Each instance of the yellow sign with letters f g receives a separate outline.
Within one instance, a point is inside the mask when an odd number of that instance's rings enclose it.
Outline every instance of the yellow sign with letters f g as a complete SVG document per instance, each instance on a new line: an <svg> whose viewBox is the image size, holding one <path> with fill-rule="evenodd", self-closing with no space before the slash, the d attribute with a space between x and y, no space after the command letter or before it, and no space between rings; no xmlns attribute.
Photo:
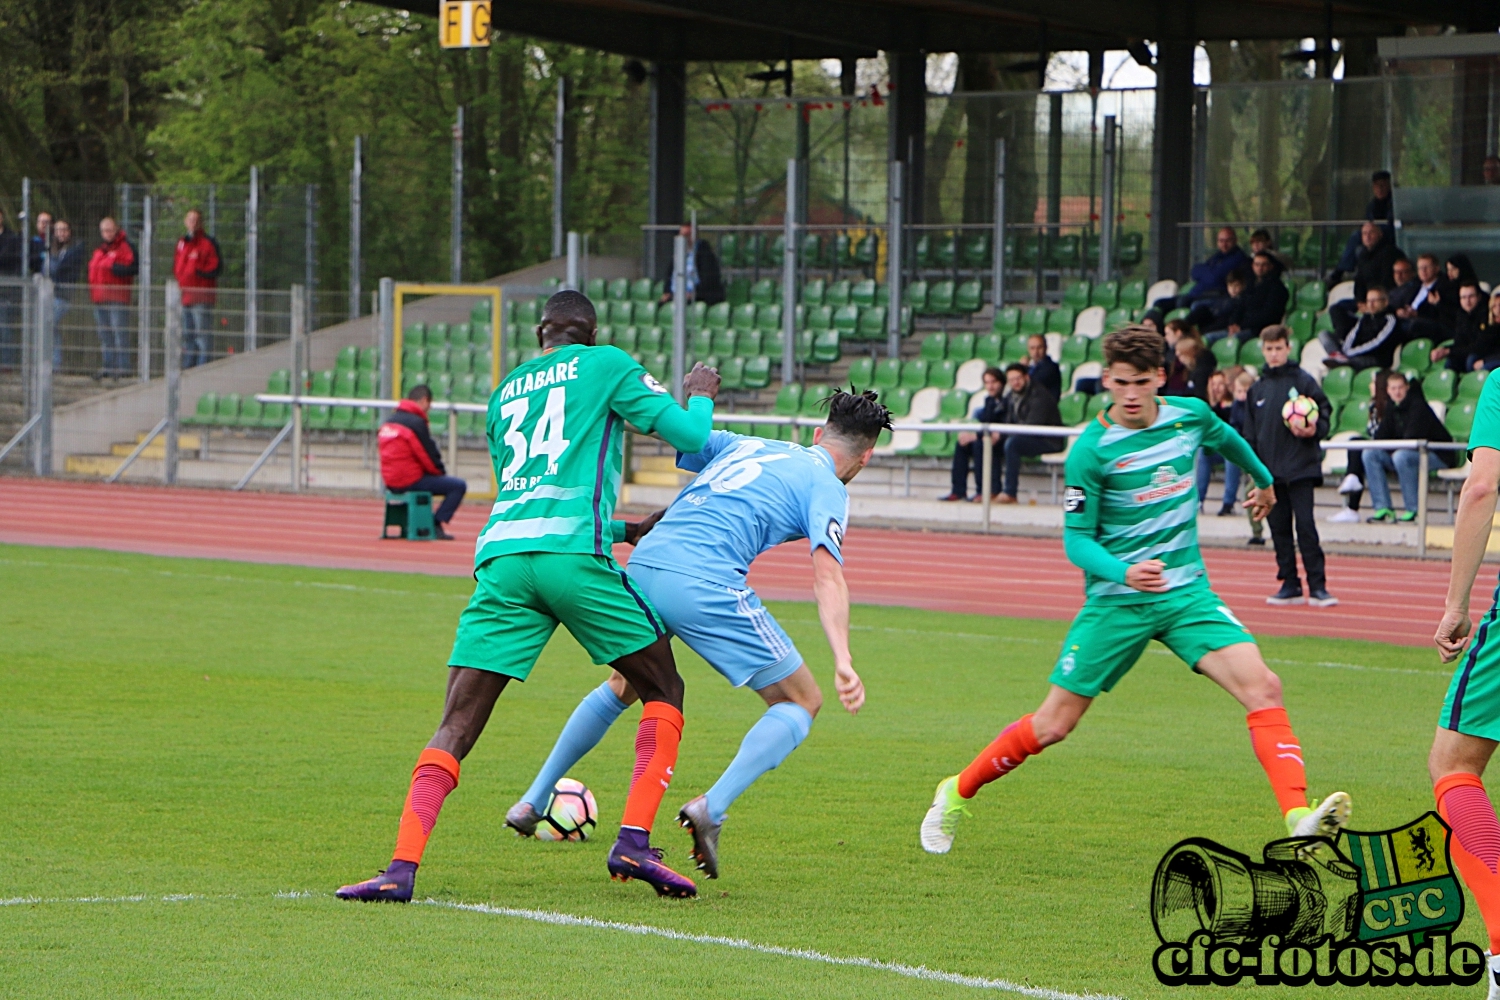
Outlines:
<svg viewBox="0 0 1500 1000"><path fill-rule="evenodd" d="M447 48L489 47L490 43L491 21L491 0L443 0L440 6L439 30L441 46Z"/></svg>

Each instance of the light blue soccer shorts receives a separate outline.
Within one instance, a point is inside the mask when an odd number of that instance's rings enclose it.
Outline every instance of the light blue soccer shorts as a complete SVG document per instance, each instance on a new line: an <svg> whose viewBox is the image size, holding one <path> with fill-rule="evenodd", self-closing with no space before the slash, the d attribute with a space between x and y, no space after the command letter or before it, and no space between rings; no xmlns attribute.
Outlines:
<svg viewBox="0 0 1500 1000"><path fill-rule="evenodd" d="M752 590L712 583L675 572L631 563L626 571L660 616L671 634L675 634L735 687L747 686L758 691L793 674L803 663L803 658L785 632Z"/></svg>

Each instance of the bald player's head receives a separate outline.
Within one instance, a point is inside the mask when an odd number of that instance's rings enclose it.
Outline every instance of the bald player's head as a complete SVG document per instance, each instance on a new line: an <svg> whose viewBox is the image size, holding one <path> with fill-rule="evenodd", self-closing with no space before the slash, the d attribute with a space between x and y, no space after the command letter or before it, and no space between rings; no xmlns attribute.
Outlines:
<svg viewBox="0 0 1500 1000"><path fill-rule="evenodd" d="M571 344L594 345L597 328L597 320L595 308L587 296L577 291L563 290L552 295L545 304L538 330L539 343L543 349Z"/></svg>

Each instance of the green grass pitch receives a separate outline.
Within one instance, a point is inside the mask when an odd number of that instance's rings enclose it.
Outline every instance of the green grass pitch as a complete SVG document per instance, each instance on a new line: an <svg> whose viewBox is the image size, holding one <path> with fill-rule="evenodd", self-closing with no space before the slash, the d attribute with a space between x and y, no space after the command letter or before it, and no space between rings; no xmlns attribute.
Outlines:
<svg viewBox="0 0 1500 1000"><path fill-rule="evenodd" d="M469 580L143 557L95 551L0 547L0 673L7 703L0 735L5 809L0 898L41 900L0 906L0 996L391 997L954 997L995 994L973 987L696 942L432 906L374 906L336 902L334 887L370 875L388 859L409 770L437 721L453 624L470 591ZM1157 647L1095 707L1074 736L981 793L951 855L931 858L919 849L916 830L937 780L964 765L1002 725L1038 703L1065 623L856 607L853 648L869 697L858 718L842 712L832 694L830 658L811 604L771 605L824 684L828 703L804 746L736 803L723 836L723 876L692 902L659 901L645 885L608 882L603 864L628 784L636 710L573 773L595 789L603 812L599 836L584 845L519 842L501 825L578 698L604 676L562 632L527 683L507 691L441 816L418 881L419 898L539 910L915 966L1060 990L1146 997L1214 995L1213 988L1167 990L1150 975L1149 879L1163 850L1185 836L1207 836L1253 855L1282 828L1234 701ZM1269 638L1262 648L1285 682L1291 716L1306 749L1313 793L1349 790L1360 830L1403 824L1432 806L1424 761L1447 676L1432 651L1345 641ZM762 708L678 646L688 688L682 756L654 838L683 866L687 836L665 820L717 776ZM1404 995L1480 996L1480 987L1398 990ZM1484 940L1473 903L1459 939ZM1241 986L1272 997L1325 991Z"/></svg>

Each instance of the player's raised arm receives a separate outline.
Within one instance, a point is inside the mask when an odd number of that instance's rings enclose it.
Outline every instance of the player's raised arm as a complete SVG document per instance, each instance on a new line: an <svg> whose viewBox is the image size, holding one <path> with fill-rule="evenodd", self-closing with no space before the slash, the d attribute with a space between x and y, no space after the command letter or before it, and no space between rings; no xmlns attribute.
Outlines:
<svg viewBox="0 0 1500 1000"><path fill-rule="evenodd" d="M714 403L721 381L717 371L698 362L685 378L683 385L688 404L685 410L675 406L668 407L661 412L652 429L669 444L683 454L690 454L702 451L708 444L712 430Z"/></svg>
<svg viewBox="0 0 1500 1000"><path fill-rule="evenodd" d="M849 623L850 619L848 590L840 562L827 548L819 547L813 552L814 593L818 608L819 618L833 654L835 667L835 685L840 701L849 712L856 714L865 701L864 687L852 664L852 657L849 647Z"/></svg>
<svg viewBox="0 0 1500 1000"><path fill-rule="evenodd" d="M1500 488L1500 452L1487 446L1473 450L1469 474L1463 486L1455 519L1454 541L1445 611L1434 637L1444 663L1452 662L1462 653L1468 642L1472 626L1470 618L1470 595L1487 547L1497 503L1497 492Z"/></svg>

